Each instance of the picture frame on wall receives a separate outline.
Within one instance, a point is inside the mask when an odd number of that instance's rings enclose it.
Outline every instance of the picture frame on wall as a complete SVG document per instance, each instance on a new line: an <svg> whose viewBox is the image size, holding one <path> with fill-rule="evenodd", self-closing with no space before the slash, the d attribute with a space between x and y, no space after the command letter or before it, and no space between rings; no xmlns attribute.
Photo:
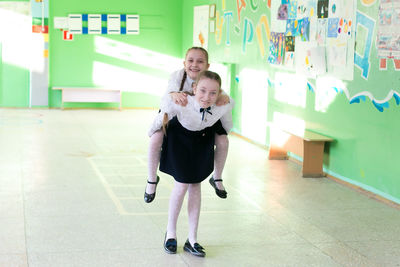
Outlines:
<svg viewBox="0 0 400 267"><path fill-rule="evenodd" d="M216 4L211 4L209 7L209 18L215 18L216 14Z"/></svg>

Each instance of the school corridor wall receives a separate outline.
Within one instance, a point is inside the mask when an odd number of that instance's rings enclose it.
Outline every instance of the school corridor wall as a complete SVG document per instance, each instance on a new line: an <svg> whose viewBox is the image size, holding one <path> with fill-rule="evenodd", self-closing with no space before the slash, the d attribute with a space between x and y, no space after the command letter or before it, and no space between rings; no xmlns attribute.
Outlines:
<svg viewBox="0 0 400 267"><path fill-rule="evenodd" d="M333 138L337 140L325 150L324 169L329 174L400 204L400 171L395 162L399 158L400 142L396 134L400 132L400 126L397 122L400 115L400 66L389 58L385 62L375 41L382 30L379 26L384 17L379 10L382 1L325 1L330 3L330 13L334 4L339 8L341 3L354 5L353 25L349 34L357 44L348 58L354 59L353 66L345 70L354 74L351 79L337 67L332 77L318 76L314 78L300 72L295 66L291 69L283 64L277 64L277 57L271 57L273 45L270 41L270 36L279 36L274 30L281 21L277 20L279 6L283 3L299 3L296 10L310 12L309 6L322 5L324 1L284 1L279 0L265 1L258 0L218 1L193 0L184 2L183 19L183 47L189 47L193 41L193 11L195 6L216 4L215 18L210 19L215 25L213 32L208 34L208 49L212 63L223 63L230 68L232 81L231 94L235 99L234 119L235 131L260 143L268 145L269 139L269 126L273 123L284 123L306 128ZM325 43L328 51L330 42L338 38L326 38ZM317 9L313 17L321 16ZM309 12L304 17L311 17ZM298 13L296 20L300 21ZM397 1L383 1L392 3Z"/></svg>

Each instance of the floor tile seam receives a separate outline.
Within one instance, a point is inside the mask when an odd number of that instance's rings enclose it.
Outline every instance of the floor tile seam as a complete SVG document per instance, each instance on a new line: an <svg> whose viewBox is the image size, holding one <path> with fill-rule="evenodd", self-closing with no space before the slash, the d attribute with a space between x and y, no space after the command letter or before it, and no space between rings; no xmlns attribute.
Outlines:
<svg viewBox="0 0 400 267"><path fill-rule="evenodd" d="M111 188L109 187L107 182L104 177L95 164L89 157L88 160L92 168L96 174L97 178L99 179L103 186L107 194L114 204L120 214L126 213L125 212L125 208L124 210L123 206L118 199Z"/></svg>
<svg viewBox="0 0 400 267"><path fill-rule="evenodd" d="M22 204L23 216L24 234L24 241L26 260L25 262L28 267L29 265L28 244L27 233L27 213L26 200L27 202L25 191L25 184L24 179L21 179L20 185L21 191ZM21 167L21 177L23 177L23 171Z"/></svg>
<svg viewBox="0 0 400 267"><path fill-rule="evenodd" d="M77 254L84 253L105 253L109 252L113 253L118 252L134 252L140 250L156 250L160 249L160 251L164 251L162 242L162 238L160 243L157 247L155 246L145 246L141 245L133 246L130 248L120 248L122 249L116 248L104 248L96 249L98 248L88 249L64 249L61 251L57 250L46 250L34 251L37 249L30 249L33 250L28 253L30 254L60 254L58 255L65 254L69 254L73 253ZM0 255L2 254L1 252Z"/></svg>
<svg viewBox="0 0 400 267"><path fill-rule="evenodd" d="M6 217L0 216L0 221L15 220L20 220L22 216L23 218L24 216L22 211L21 216L12 216ZM4 228L4 226L1 227Z"/></svg>
<svg viewBox="0 0 400 267"><path fill-rule="evenodd" d="M13 252L9 253L0 252L0 256L5 255L16 255L14 256L21 255L26 256L26 253L11 253Z"/></svg>

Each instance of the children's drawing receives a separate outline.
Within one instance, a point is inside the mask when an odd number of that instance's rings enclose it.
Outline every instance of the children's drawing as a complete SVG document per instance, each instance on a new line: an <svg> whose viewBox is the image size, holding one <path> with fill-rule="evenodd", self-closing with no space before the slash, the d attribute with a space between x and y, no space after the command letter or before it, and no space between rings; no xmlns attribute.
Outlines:
<svg viewBox="0 0 400 267"><path fill-rule="evenodd" d="M317 19L316 36L315 38L318 45L320 46L324 46L325 45L327 26L327 19Z"/></svg>
<svg viewBox="0 0 400 267"><path fill-rule="evenodd" d="M317 0L307 0L306 3L306 11L307 9L306 14L307 12L306 16L310 17L310 18L315 16L316 18L317 14Z"/></svg>
<svg viewBox="0 0 400 267"><path fill-rule="evenodd" d="M338 30L339 18L329 18L328 21L328 30L327 37L330 38L337 38L338 34Z"/></svg>
<svg viewBox="0 0 400 267"><path fill-rule="evenodd" d="M301 40L304 41L309 41L310 24L309 19L308 17L302 19L300 31Z"/></svg>
<svg viewBox="0 0 400 267"><path fill-rule="evenodd" d="M295 64L296 68L296 72L306 75L308 77L314 78L318 75L324 74L326 72L325 49L324 47L310 47L307 43L301 42L296 44L296 59Z"/></svg>
<svg viewBox="0 0 400 267"><path fill-rule="evenodd" d="M341 46L337 45L326 46L327 51L327 55L328 61L331 66L335 66L339 67L341 66L345 66L347 62L346 63L347 53L347 47L344 45Z"/></svg>
<svg viewBox="0 0 400 267"><path fill-rule="evenodd" d="M400 0L392 0L390 4L385 3L381 2L378 15L379 21L378 29L377 34L377 40L378 56L382 58L394 58L398 59L400 56ZM397 70L397 65L395 65L395 69Z"/></svg>
<svg viewBox="0 0 400 267"><path fill-rule="evenodd" d="M340 17L344 15L343 10L344 12L344 8L345 10L342 0L331 0L329 1L329 5L328 14L329 18L338 17Z"/></svg>
<svg viewBox="0 0 400 267"><path fill-rule="evenodd" d="M285 35L288 36L299 36L300 34L300 27L299 20L293 19L288 19L287 21Z"/></svg>
<svg viewBox="0 0 400 267"><path fill-rule="evenodd" d="M287 20L288 18L288 5L286 4L282 4L278 9L277 19L280 20Z"/></svg>
<svg viewBox="0 0 400 267"><path fill-rule="evenodd" d="M329 2L329 0L318 0L317 8L317 12L318 18L328 18Z"/></svg>
<svg viewBox="0 0 400 267"><path fill-rule="evenodd" d="M206 49L207 49L208 44L209 18L209 5L204 5L200 6L195 6L194 8L193 25L193 45L196 46L200 46Z"/></svg>
<svg viewBox="0 0 400 267"><path fill-rule="evenodd" d="M285 52L285 55L284 66L291 69L294 67L295 57L295 52Z"/></svg>
<svg viewBox="0 0 400 267"><path fill-rule="evenodd" d="M309 13L307 3L308 0L298 0L297 11L297 18L300 19L309 16Z"/></svg>
<svg viewBox="0 0 400 267"><path fill-rule="evenodd" d="M284 33L281 33L271 32L270 37L270 51L269 55L268 60L269 63L278 65L282 64L284 57L285 48L285 44Z"/></svg>
<svg viewBox="0 0 400 267"><path fill-rule="evenodd" d="M339 37L343 39L347 39L351 37L352 30L352 20L350 19L341 18L339 19L338 28L338 33Z"/></svg>
<svg viewBox="0 0 400 267"><path fill-rule="evenodd" d="M293 36L286 36L285 39L285 53L284 66L288 68L292 68L294 67L295 53L295 37Z"/></svg>
<svg viewBox="0 0 400 267"><path fill-rule="evenodd" d="M288 9L288 18L291 19L296 19L297 17L297 1L299 0L291 0L290 2L289 0Z"/></svg>
<svg viewBox="0 0 400 267"><path fill-rule="evenodd" d="M288 52L294 52L295 50L295 37L291 36L286 36L285 39L285 51Z"/></svg>

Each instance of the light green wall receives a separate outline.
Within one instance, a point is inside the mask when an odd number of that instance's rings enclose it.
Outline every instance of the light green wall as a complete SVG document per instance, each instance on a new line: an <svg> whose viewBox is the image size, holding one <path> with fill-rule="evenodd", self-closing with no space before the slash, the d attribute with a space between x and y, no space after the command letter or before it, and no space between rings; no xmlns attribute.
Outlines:
<svg viewBox="0 0 400 267"><path fill-rule="evenodd" d="M400 142L396 134L400 132L399 118L400 114L400 108L393 98L387 100L388 107L382 113L373 105L371 100L367 97L365 102L350 105L350 100L345 93L337 93L325 111L316 111L316 106L318 87L313 88L315 92L309 91L305 85L306 103L305 108L283 103L275 99L276 90L273 85L264 88L268 90L267 111L268 122L272 122L272 115L277 112L297 118L305 122L306 127L320 133L333 137L336 141L326 149L324 159L324 167L328 173L399 203L400 203L400 170L396 164L400 148ZM208 48L210 54L211 62L227 62L235 64L236 74L239 81L230 90L236 101L234 112L234 126L237 132L243 133L241 125L242 95L243 91L252 89L242 87L240 73L245 68L264 70L267 78L273 83L275 76L278 72L288 72L281 68L271 67L267 62L269 43L264 39L266 55L262 58L255 31L253 42L246 45L246 53L242 51L243 38L244 18L251 20L255 29L262 15L266 15L270 21L270 10L267 6L268 1L252 0L246 1L246 8L242 9L240 22L238 22L238 11L236 3L242 1L215 1L196 0L192 1L184 1L183 20L183 47L188 47L192 44L193 6L216 3L218 13L223 16L223 11L233 11L233 18L229 25L231 45L225 45L227 29L225 23L222 28L222 41L218 45L216 35L210 33ZM387 71L380 71L378 67L378 60L376 56L376 49L374 40L370 57L371 66L368 79L362 78L360 69L354 66L354 81L343 81L351 92L361 92L368 89L373 90L388 90L393 89L400 93L399 78L400 74L394 70L390 62ZM374 5L367 7L359 4L359 9L376 21L379 0ZM254 123L262 123L255 116ZM222 9L222 2L226 2L225 10ZM310 83L315 85L315 80L309 79ZM239 28L238 32L234 30L235 25ZM268 146L268 133L265 142ZM252 10L255 5L259 8Z"/></svg>
<svg viewBox="0 0 400 267"><path fill-rule="evenodd" d="M94 70L94 65L99 63L114 68L119 68L123 71L130 71L148 75L150 77L168 79L169 71L159 69L157 63L152 66L144 66L136 63L132 60L119 59L115 57L96 52L96 45L99 39L114 41L118 44L125 44L130 47L137 48L143 48L164 55L176 57L181 57L181 40L182 0L166 1L162 0L150 1L141 1L137 0L131 1L117 0L113 1L99 0L82 1L76 0L69 1L55 0L50 2L50 57L50 87L55 86L81 86L88 87L96 85L93 79L93 75L97 75ZM74 35L74 41L62 41L62 35L59 29L52 27L53 17L65 17L69 14L84 14L138 14L140 18L140 35ZM137 88L141 93L124 92L122 100L123 107L157 107L160 99L155 96ZM49 106L54 107L59 107L61 103L61 92L49 89ZM66 107L92 106L101 107L113 106L113 104L66 104ZM144 82L152 83L151 78ZM135 87L141 87L138 82Z"/></svg>

